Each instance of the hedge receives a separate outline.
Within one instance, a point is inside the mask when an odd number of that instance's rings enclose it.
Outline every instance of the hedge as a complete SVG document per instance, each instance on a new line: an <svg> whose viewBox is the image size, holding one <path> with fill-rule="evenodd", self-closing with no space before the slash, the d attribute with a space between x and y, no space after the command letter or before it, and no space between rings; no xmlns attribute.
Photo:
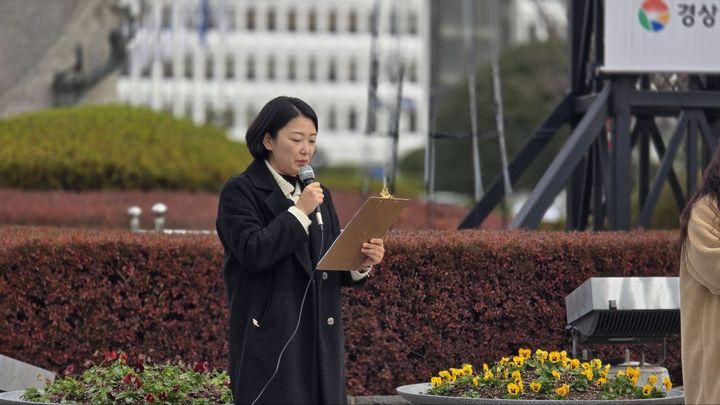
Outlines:
<svg viewBox="0 0 720 405"><path fill-rule="evenodd" d="M20 115L0 121L0 188L90 190L100 189L218 191L226 179L245 168L251 159L244 144L228 140L222 130L210 127L199 127L186 119L177 119L166 113L157 113L147 109L122 106L86 106L72 108L54 109Z"/></svg>
<svg viewBox="0 0 720 405"><path fill-rule="evenodd" d="M347 380L351 395L391 394L398 385L428 380L438 370L468 362L479 365L512 353L521 347L570 350L570 340L565 328L564 296L591 276L675 276L678 265L675 233L656 231L617 233L430 231L413 233L392 233L387 239L387 256L363 288L345 289L344 311L347 341ZM113 349L147 354L158 360L181 358L187 361L207 361L220 368L226 367L226 302L221 273L222 249L214 236L181 236L133 235L124 232L65 230L46 228L0 227L0 319L3 323L0 335L0 353L59 372L70 364L81 366L94 359L93 354ZM679 338L670 338L667 366L676 385L681 385ZM588 347L604 355L617 356L622 347Z"/></svg>

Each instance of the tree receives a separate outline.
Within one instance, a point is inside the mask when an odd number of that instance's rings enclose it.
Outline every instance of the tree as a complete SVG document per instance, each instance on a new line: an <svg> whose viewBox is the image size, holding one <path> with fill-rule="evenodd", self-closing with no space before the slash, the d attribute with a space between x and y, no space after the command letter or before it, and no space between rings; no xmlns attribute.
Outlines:
<svg viewBox="0 0 720 405"><path fill-rule="evenodd" d="M510 161L542 121L561 99L567 88L567 57L565 44L558 41L539 43L532 43L508 49L501 54L500 62L502 94L505 114L505 131L508 154ZM459 140L449 140L441 139L436 141L436 190L446 190L473 195L472 153L471 142L468 138ZM470 133L470 124L467 82L463 82L437 98L438 115L435 131L439 133ZM477 78L477 103L480 132L486 134L495 131L494 104L490 65L479 66ZM501 162L497 138L489 138L481 141L479 146L482 166L483 184L486 189L501 172ZM515 186L527 189L535 185L561 145L564 138L561 134L553 141ZM406 172L422 166L424 151L416 151L406 157L400 167Z"/></svg>

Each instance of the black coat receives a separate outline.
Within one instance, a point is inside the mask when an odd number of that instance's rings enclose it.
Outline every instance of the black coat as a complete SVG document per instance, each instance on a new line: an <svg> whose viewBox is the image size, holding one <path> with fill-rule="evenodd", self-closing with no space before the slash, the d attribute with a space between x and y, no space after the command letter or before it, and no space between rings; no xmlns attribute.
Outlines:
<svg viewBox="0 0 720 405"><path fill-rule="evenodd" d="M235 404L251 403L258 395L274 371L280 351L295 329L305 288L312 277L304 304L301 323L296 335L285 351L278 372L257 403L268 404L338 404L347 402L344 372L344 339L341 309L341 286L354 284L349 272L314 272L321 240L320 226L312 223L309 236L298 220L287 209L294 203L286 198L263 160L254 160L244 172L228 181L221 192L217 222L218 234L224 248L224 274L230 310L229 341L229 371ZM322 251L326 251L340 232L338 220L329 191L323 187L325 198L321 208L324 224Z"/></svg>

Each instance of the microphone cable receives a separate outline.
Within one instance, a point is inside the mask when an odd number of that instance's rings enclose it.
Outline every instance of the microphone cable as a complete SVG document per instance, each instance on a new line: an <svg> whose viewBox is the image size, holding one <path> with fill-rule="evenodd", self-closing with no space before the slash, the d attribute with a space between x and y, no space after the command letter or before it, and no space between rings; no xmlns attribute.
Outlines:
<svg viewBox="0 0 720 405"><path fill-rule="evenodd" d="M289 345L299 329L302 317L304 304L305 303L310 284L312 283L316 269L313 269L310 276L302 298L298 318L294 331L284 345L277 359L275 370L258 395L250 405L255 405L265 391L266 389L275 377L279 369L280 363L285 351ZM320 246L316 263L319 262L322 253L324 241L324 228L322 224L319 224L321 233Z"/></svg>

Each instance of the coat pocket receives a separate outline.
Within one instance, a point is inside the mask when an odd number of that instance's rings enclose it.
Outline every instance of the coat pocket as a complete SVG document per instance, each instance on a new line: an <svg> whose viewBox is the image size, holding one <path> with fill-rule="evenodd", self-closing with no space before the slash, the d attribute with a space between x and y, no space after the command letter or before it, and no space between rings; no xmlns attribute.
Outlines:
<svg viewBox="0 0 720 405"><path fill-rule="evenodd" d="M263 299L263 304L259 307L259 311L255 313L252 319L252 323L254 328L259 328L263 327L271 316L273 300L275 293L274 278L274 272L270 275L267 289L265 290L265 294L259 299Z"/></svg>

